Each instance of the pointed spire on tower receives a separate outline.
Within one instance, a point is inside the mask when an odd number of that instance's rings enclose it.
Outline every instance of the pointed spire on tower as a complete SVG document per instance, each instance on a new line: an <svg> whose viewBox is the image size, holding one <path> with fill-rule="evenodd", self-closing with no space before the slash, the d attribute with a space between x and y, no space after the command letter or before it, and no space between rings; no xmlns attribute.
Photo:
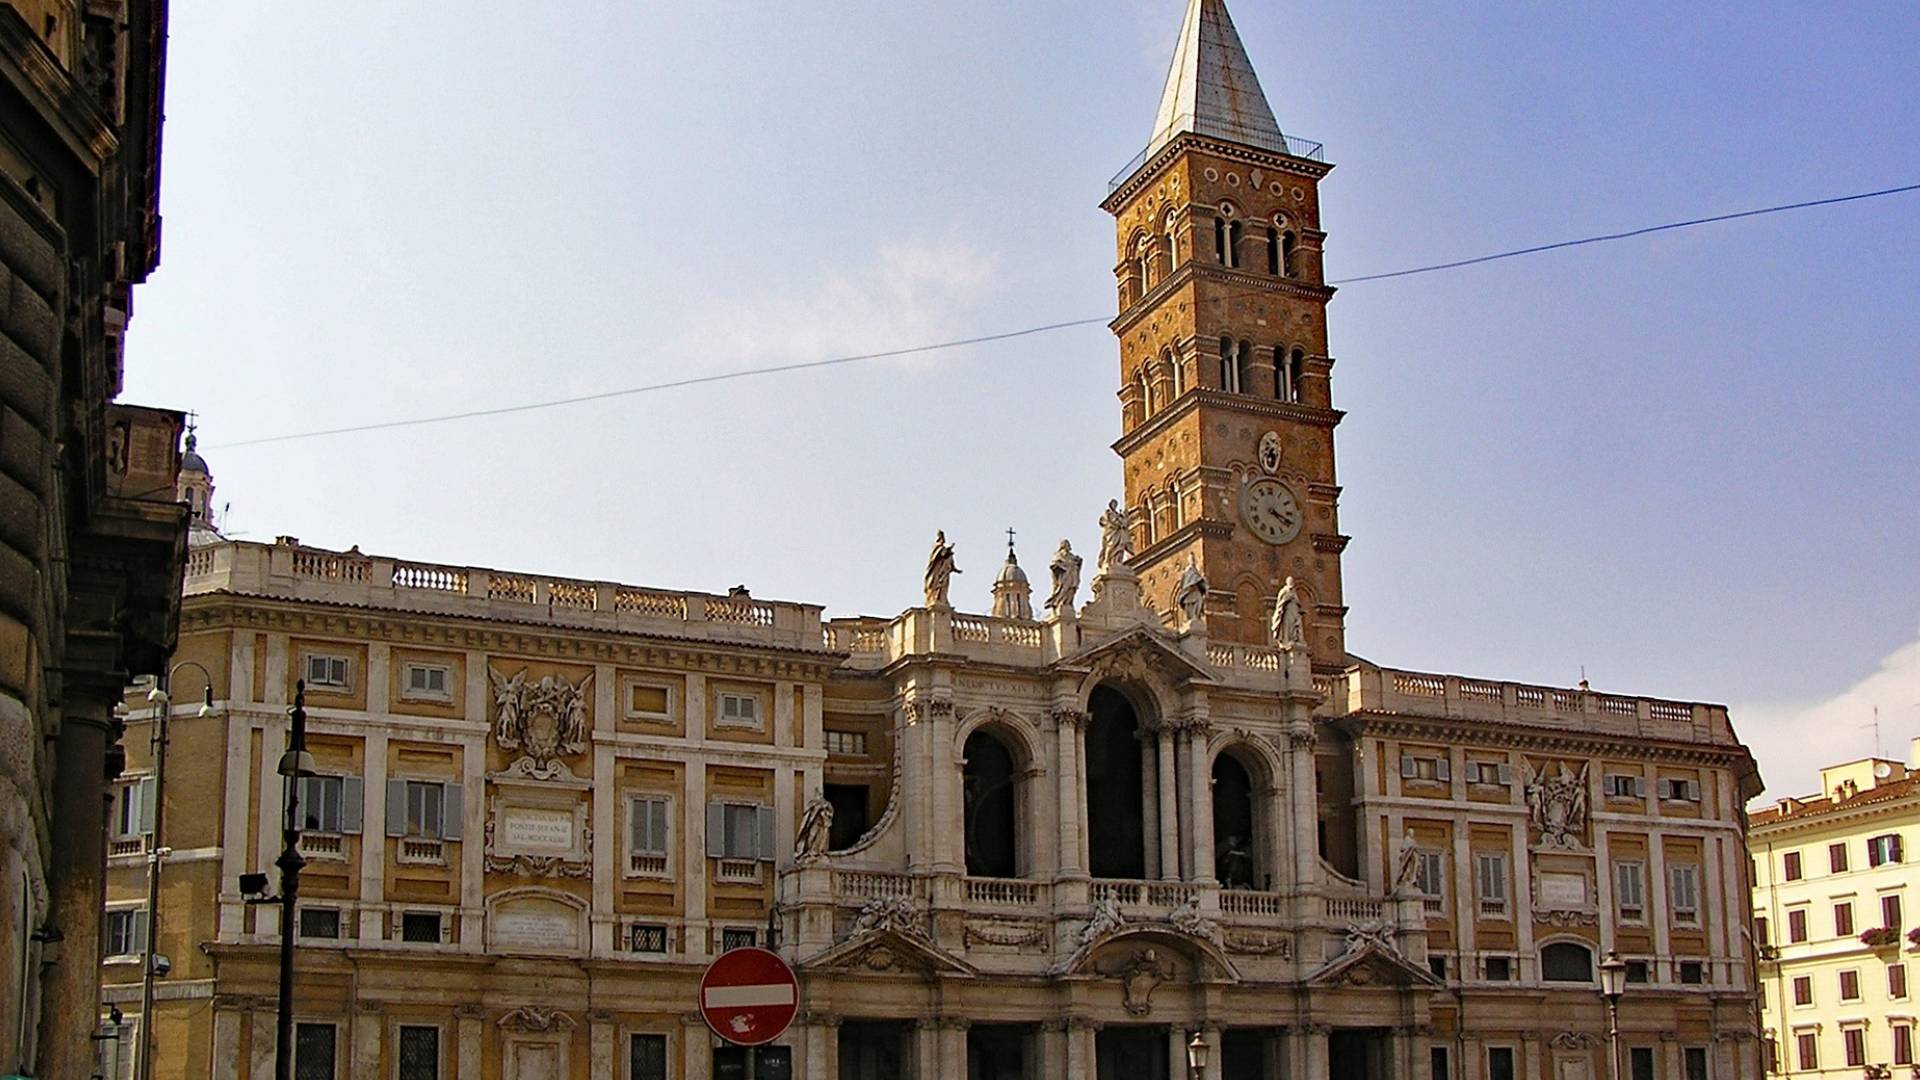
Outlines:
<svg viewBox="0 0 1920 1080"><path fill-rule="evenodd" d="M1190 132L1286 153L1285 141L1223 0L1189 0L1147 153L1151 154L1180 134Z"/></svg>

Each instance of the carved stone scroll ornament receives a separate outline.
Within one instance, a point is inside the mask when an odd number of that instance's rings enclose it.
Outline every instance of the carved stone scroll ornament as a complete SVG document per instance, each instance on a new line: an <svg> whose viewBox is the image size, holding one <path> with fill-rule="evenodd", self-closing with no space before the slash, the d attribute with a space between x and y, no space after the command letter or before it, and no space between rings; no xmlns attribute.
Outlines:
<svg viewBox="0 0 1920 1080"><path fill-rule="evenodd" d="M1128 1014L1137 1017L1148 1015L1151 1009L1151 996L1156 988L1173 974L1159 958L1155 949L1147 948L1136 955L1120 974L1124 996L1123 1005Z"/></svg>
<svg viewBox="0 0 1920 1080"><path fill-rule="evenodd" d="M1227 929L1223 935L1222 944L1229 952L1286 959L1291 956L1291 939L1287 934L1243 929Z"/></svg>
<svg viewBox="0 0 1920 1080"><path fill-rule="evenodd" d="M1583 848L1588 816L1588 764L1583 762L1577 774L1561 762L1538 771L1528 764L1529 777L1525 790L1532 832L1537 836L1536 845L1544 849L1579 850Z"/></svg>
<svg viewBox="0 0 1920 1080"><path fill-rule="evenodd" d="M869 900L860 910L853 923L851 930L853 937L868 933L890 932L925 941L927 935L920 910L912 900L904 897L883 897Z"/></svg>
<svg viewBox="0 0 1920 1080"><path fill-rule="evenodd" d="M491 671L495 698L494 740L503 750L524 755L513 764L517 771L536 779L551 779L567 771L558 759L584 752L589 738L588 704L592 673L585 675L577 686L556 675L544 676L537 681L529 681L525 669L507 679Z"/></svg>
<svg viewBox="0 0 1920 1080"><path fill-rule="evenodd" d="M1398 953L1395 925L1390 922L1377 920L1350 924L1344 930L1345 941L1349 952L1372 946L1389 953Z"/></svg>
<svg viewBox="0 0 1920 1080"><path fill-rule="evenodd" d="M522 1006L503 1015L497 1023L501 1028L532 1033L569 1032L577 1028L577 1022L566 1013L558 1009L538 1006Z"/></svg>
<svg viewBox="0 0 1920 1080"><path fill-rule="evenodd" d="M985 945L1014 948L1039 945L1045 942L1046 930L1044 925L1032 922L999 920L970 920L964 928L964 938L967 945Z"/></svg>

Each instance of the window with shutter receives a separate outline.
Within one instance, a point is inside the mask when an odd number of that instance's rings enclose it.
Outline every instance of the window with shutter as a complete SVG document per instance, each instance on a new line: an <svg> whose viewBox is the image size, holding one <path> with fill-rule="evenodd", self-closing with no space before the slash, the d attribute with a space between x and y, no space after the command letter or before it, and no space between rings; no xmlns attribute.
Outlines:
<svg viewBox="0 0 1920 1080"><path fill-rule="evenodd" d="M1898 932L1903 926L1903 909L1901 898L1898 894L1889 894L1881 897L1882 915L1882 926Z"/></svg>
<svg viewBox="0 0 1920 1080"><path fill-rule="evenodd" d="M1507 911L1507 874L1506 857L1504 853L1484 853L1476 856L1477 880L1481 913L1488 915L1504 915Z"/></svg>
<svg viewBox="0 0 1920 1080"><path fill-rule="evenodd" d="M1851 936L1855 932L1852 906L1850 902L1840 902L1833 905L1833 916L1835 935L1841 937Z"/></svg>
<svg viewBox="0 0 1920 1080"><path fill-rule="evenodd" d="M1643 865L1638 862L1620 862L1615 865L1616 889L1616 901L1621 919L1628 921L1636 921L1644 918L1644 890Z"/></svg>
<svg viewBox="0 0 1920 1080"><path fill-rule="evenodd" d="M1676 923L1692 925L1698 922L1698 868L1690 864L1680 864L1669 867L1669 885L1671 909Z"/></svg>

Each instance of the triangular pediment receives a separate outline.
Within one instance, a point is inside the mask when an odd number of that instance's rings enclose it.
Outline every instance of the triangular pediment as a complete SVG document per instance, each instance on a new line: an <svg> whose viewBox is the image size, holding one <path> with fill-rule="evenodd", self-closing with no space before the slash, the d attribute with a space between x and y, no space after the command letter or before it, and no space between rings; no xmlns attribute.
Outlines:
<svg viewBox="0 0 1920 1080"><path fill-rule="evenodd" d="M1437 988L1444 985L1428 971L1412 963L1397 953L1371 942L1357 946L1342 956L1330 962L1307 979L1309 985L1321 987L1379 988Z"/></svg>
<svg viewBox="0 0 1920 1080"><path fill-rule="evenodd" d="M1145 627L1137 627L1091 646L1062 659L1060 666L1086 670L1097 678L1143 677L1155 672L1175 683L1190 681L1212 682L1210 669L1184 653L1159 634Z"/></svg>
<svg viewBox="0 0 1920 1080"><path fill-rule="evenodd" d="M1060 975L1112 974L1102 971L1103 961L1141 949L1159 947L1180 953L1193 964L1194 982L1238 983L1241 977L1236 966L1216 942L1165 924L1126 924L1102 934L1085 943L1057 969Z"/></svg>
<svg viewBox="0 0 1920 1080"><path fill-rule="evenodd" d="M877 929L860 933L797 963L795 967L813 971L842 971L854 973L935 975L969 977L977 974L976 968L942 949L924 937L891 929Z"/></svg>

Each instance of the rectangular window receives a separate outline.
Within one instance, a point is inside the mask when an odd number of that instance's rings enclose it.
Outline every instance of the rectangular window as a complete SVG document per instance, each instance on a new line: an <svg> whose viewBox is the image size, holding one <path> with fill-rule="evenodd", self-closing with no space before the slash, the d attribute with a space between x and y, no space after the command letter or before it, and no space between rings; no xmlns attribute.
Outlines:
<svg viewBox="0 0 1920 1080"><path fill-rule="evenodd" d="M1490 1047L1487 1051L1487 1070L1488 1080L1515 1080L1515 1053L1511 1047Z"/></svg>
<svg viewBox="0 0 1920 1080"><path fill-rule="evenodd" d="M1907 996L1907 973L1903 962L1897 962L1887 966L1887 982L1889 998L1895 1000L1904 1000Z"/></svg>
<svg viewBox="0 0 1920 1080"><path fill-rule="evenodd" d="M1755 943L1761 946L1770 945L1770 922L1765 916L1755 916L1753 922L1753 932Z"/></svg>
<svg viewBox="0 0 1920 1080"><path fill-rule="evenodd" d="M1818 1070L1817 1035L1813 1031L1796 1032L1796 1049L1799 1069L1803 1071Z"/></svg>
<svg viewBox="0 0 1920 1080"><path fill-rule="evenodd" d="M1813 1003L1812 976L1797 976L1792 981L1793 999L1796 1006L1809 1006Z"/></svg>
<svg viewBox="0 0 1920 1080"><path fill-rule="evenodd" d="M439 839L443 834L443 815L445 796L445 786L437 782L405 781L406 805L406 836Z"/></svg>
<svg viewBox="0 0 1920 1080"><path fill-rule="evenodd" d="M1403 779L1442 782L1449 781L1451 777L1450 759L1443 757L1422 757L1411 754L1403 753L1401 757L1401 775Z"/></svg>
<svg viewBox="0 0 1920 1080"><path fill-rule="evenodd" d="M1428 962L1429 971L1438 979L1445 981L1448 977L1447 973L1448 967L1447 957L1443 954L1429 953Z"/></svg>
<svg viewBox="0 0 1920 1080"><path fill-rule="evenodd" d="M407 664L405 668L404 697L450 700L450 667L443 665Z"/></svg>
<svg viewBox="0 0 1920 1080"><path fill-rule="evenodd" d="M303 829L310 832L341 833L345 783L343 776L301 776L298 797L300 813L303 818Z"/></svg>
<svg viewBox="0 0 1920 1080"><path fill-rule="evenodd" d="M1629 1049L1629 1075L1632 1080L1656 1080L1654 1061L1654 1050L1649 1047L1634 1047Z"/></svg>
<svg viewBox="0 0 1920 1080"><path fill-rule="evenodd" d="M1502 762L1470 762L1467 767L1468 771L1468 781L1473 784L1496 786L1510 786L1512 776L1510 764Z"/></svg>
<svg viewBox="0 0 1920 1080"><path fill-rule="evenodd" d="M1885 834L1870 838L1867 843L1870 866L1875 867L1889 863L1898 863L1902 861L1901 837L1897 834Z"/></svg>
<svg viewBox="0 0 1920 1080"><path fill-rule="evenodd" d="M669 854L669 800L657 797L639 797L629 800L629 849L632 854L664 857Z"/></svg>
<svg viewBox="0 0 1920 1080"><path fill-rule="evenodd" d="M1800 852L1788 852L1783 855L1783 879L1787 881L1794 881L1801 880L1803 876L1802 865L1802 858Z"/></svg>
<svg viewBox="0 0 1920 1080"><path fill-rule="evenodd" d="M1848 846L1844 842L1829 845L1828 849L1830 868L1830 872L1836 874L1848 871Z"/></svg>
<svg viewBox="0 0 1920 1080"><path fill-rule="evenodd" d="M1683 984L1690 985L1699 985L1704 983L1705 966L1703 961L1695 960L1682 960L1677 963L1678 981Z"/></svg>
<svg viewBox="0 0 1920 1080"><path fill-rule="evenodd" d="M1882 926L1898 932L1902 928L1903 916L1901 897L1897 894L1889 894L1881 897L1882 917Z"/></svg>
<svg viewBox="0 0 1920 1080"><path fill-rule="evenodd" d="M1699 920L1698 895L1698 867L1691 864L1676 864L1668 867L1671 908L1676 924L1695 925Z"/></svg>
<svg viewBox="0 0 1920 1080"><path fill-rule="evenodd" d="M629 951L639 953L663 953L667 951L668 932L666 925L656 924L634 924L629 927L628 938Z"/></svg>
<svg viewBox="0 0 1920 1080"><path fill-rule="evenodd" d="M865 732L826 730L824 734L825 748L829 754L856 756L864 756L867 751L867 741Z"/></svg>
<svg viewBox="0 0 1920 1080"><path fill-rule="evenodd" d="M401 938L402 942L425 943L439 943L441 939L441 914L429 912L406 912L401 915Z"/></svg>
<svg viewBox="0 0 1920 1080"><path fill-rule="evenodd" d="M1865 1030L1857 1027L1849 1027L1842 1030L1846 1064L1852 1068L1865 1065Z"/></svg>
<svg viewBox="0 0 1920 1080"><path fill-rule="evenodd" d="M1642 779L1641 775L1620 773L1622 774L1609 774L1604 777L1605 791L1607 797L1639 799L1643 797Z"/></svg>
<svg viewBox="0 0 1920 1080"><path fill-rule="evenodd" d="M633 1034L630 1038L630 1046L628 1080L667 1080L668 1076L666 1060L667 1050L667 1039L665 1035L655 1034Z"/></svg>
<svg viewBox="0 0 1920 1080"><path fill-rule="evenodd" d="M1505 853L1481 853L1476 856L1476 874L1481 914L1503 916L1508 912L1507 883L1507 862Z"/></svg>
<svg viewBox="0 0 1920 1080"><path fill-rule="evenodd" d="M345 657L315 654L307 656L306 671L306 681L309 687L328 689L345 689L349 687L348 675L349 671L348 661Z"/></svg>
<svg viewBox="0 0 1920 1080"><path fill-rule="evenodd" d="M1642 959L1632 959L1626 961L1626 982L1632 984L1644 984L1648 982L1650 977L1649 961Z"/></svg>
<svg viewBox="0 0 1920 1080"><path fill-rule="evenodd" d="M1451 1080L1450 1059L1447 1048L1433 1045L1430 1049L1430 1080Z"/></svg>
<svg viewBox="0 0 1920 1080"><path fill-rule="evenodd" d="M105 955L110 956L129 956L141 954L145 949L146 915L144 909L136 908L109 909L106 913L105 940Z"/></svg>
<svg viewBox="0 0 1920 1080"><path fill-rule="evenodd" d="M1616 895L1620 918L1629 921L1637 921L1644 918L1644 866L1638 862L1621 862L1615 864L1616 886Z"/></svg>
<svg viewBox="0 0 1920 1080"><path fill-rule="evenodd" d="M1445 871L1444 853L1437 851L1420 850L1418 854L1418 863L1416 879L1416 890L1429 899L1442 897L1444 891Z"/></svg>
<svg viewBox="0 0 1920 1080"><path fill-rule="evenodd" d="M660 721L671 721L671 692L668 687L641 683L629 683L627 698L627 715L631 718L646 719Z"/></svg>
<svg viewBox="0 0 1920 1080"><path fill-rule="evenodd" d="M741 948L750 948L757 945L757 931L750 928L722 928L721 951L725 952Z"/></svg>
<svg viewBox="0 0 1920 1080"><path fill-rule="evenodd" d="M438 1027L407 1025L401 1025L398 1033L397 1080L438 1080L440 1066L440 1033Z"/></svg>
<svg viewBox="0 0 1920 1080"><path fill-rule="evenodd" d="M1761 1040L1762 1067L1764 1072L1771 1073L1779 1071L1779 1052L1778 1045L1770 1033Z"/></svg>
<svg viewBox="0 0 1920 1080"><path fill-rule="evenodd" d="M1807 912L1804 908L1792 909L1787 912L1788 922L1788 943L1801 943L1808 940L1807 923Z"/></svg>
<svg viewBox="0 0 1920 1080"><path fill-rule="evenodd" d="M152 827L154 783L149 777L115 785L112 815L112 835L115 840L131 840L150 834Z"/></svg>
<svg viewBox="0 0 1920 1080"><path fill-rule="evenodd" d="M1689 1047L1683 1049L1683 1057L1685 1080L1708 1080L1708 1057L1706 1047Z"/></svg>
<svg viewBox="0 0 1920 1080"><path fill-rule="evenodd" d="M334 1080L336 1069L337 1032L334 1025L325 1023L302 1023L295 1026L293 1073L295 1080Z"/></svg>
<svg viewBox="0 0 1920 1080"><path fill-rule="evenodd" d="M719 695L719 723L729 725L757 727L760 722L757 698L750 695L723 693Z"/></svg>
<svg viewBox="0 0 1920 1080"><path fill-rule="evenodd" d="M1855 932L1852 906L1851 902L1839 902L1834 905L1833 912L1834 932L1836 936L1843 937L1850 936Z"/></svg>
<svg viewBox="0 0 1920 1080"><path fill-rule="evenodd" d="M1847 1002L1859 1001L1860 997L1859 975L1857 970L1843 970L1838 973L1839 992L1841 1000Z"/></svg>
<svg viewBox="0 0 1920 1080"><path fill-rule="evenodd" d="M341 920L341 913L339 909L301 906L299 913L298 935L305 938L322 939L336 939L340 938Z"/></svg>
<svg viewBox="0 0 1920 1080"><path fill-rule="evenodd" d="M1666 801L1689 802L1700 802L1700 789L1697 781L1689 778L1664 778L1659 781L1661 798Z"/></svg>
<svg viewBox="0 0 1920 1080"><path fill-rule="evenodd" d="M1503 982L1512 980L1512 960L1508 957L1493 956L1484 958L1485 977L1488 981Z"/></svg>
<svg viewBox="0 0 1920 1080"><path fill-rule="evenodd" d="M707 854L711 857L735 861L773 859L772 822L772 808L753 804L714 803L708 805L707 836Z"/></svg>
<svg viewBox="0 0 1920 1080"><path fill-rule="evenodd" d="M1894 1023L1892 1027L1893 1063L1899 1065L1910 1065L1914 1063L1913 1052L1912 1025L1903 1023Z"/></svg>

